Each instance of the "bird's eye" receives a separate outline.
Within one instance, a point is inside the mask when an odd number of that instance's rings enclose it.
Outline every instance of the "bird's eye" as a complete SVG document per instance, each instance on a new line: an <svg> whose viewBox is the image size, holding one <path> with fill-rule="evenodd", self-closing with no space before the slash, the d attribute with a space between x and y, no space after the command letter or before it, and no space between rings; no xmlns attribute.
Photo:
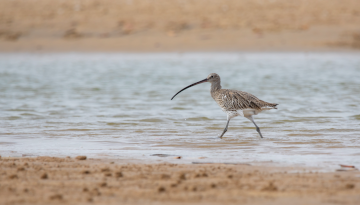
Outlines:
<svg viewBox="0 0 360 206"><path fill-rule="evenodd" d="M213 76L210 77L213 78Z"/></svg>

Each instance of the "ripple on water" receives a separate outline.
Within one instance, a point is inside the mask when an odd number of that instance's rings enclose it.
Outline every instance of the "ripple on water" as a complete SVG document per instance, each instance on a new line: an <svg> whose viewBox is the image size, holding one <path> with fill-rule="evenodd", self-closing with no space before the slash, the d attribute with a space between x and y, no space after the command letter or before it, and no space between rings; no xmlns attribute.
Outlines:
<svg viewBox="0 0 360 206"><path fill-rule="evenodd" d="M16 143L13 142L0 142L0 145L12 145Z"/></svg>
<svg viewBox="0 0 360 206"><path fill-rule="evenodd" d="M296 134L288 134L288 136L295 136L306 137L310 137L321 136L324 134L311 134L303 133L300 133Z"/></svg>
<svg viewBox="0 0 360 206"><path fill-rule="evenodd" d="M132 123L122 122L120 123L110 122L105 124L108 124L106 125L113 126L136 126L140 124L136 123Z"/></svg>
<svg viewBox="0 0 360 206"><path fill-rule="evenodd" d="M210 127L205 127L205 129L212 130L216 130L221 131L225 128L224 127L220 127L212 126ZM200 124L199 123L199 125L200 125ZM233 129L233 128L232 127L232 129Z"/></svg>
<svg viewBox="0 0 360 206"><path fill-rule="evenodd" d="M3 119L10 120L17 120L23 118L19 116L8 116L10 117L6 117Z"/></svg>
<svg viewBox="0 0 360 206"><path fill-rule="evenodd" d="M90 131L93 129L79 129L75 128L77 129L74 128L72 129L58 130L59 131Z"/></svg>
<svg viewBox="0 0 360 206"><path fill-rule="evenodd" d="M360 120L360 115L355 115L351 117L355 118L353 119Z"/></svg>
<svg viewBox="0 0 360 206"><path fill-rule="evenodd" d="M144 119L138 120L141 122L163 122L163 120L159 118L146 118L148 119Z"/></svg>
<svg viewBox="0 0 360 206"><path fill-rule="evenodd" d="M19 115L26 116L39 116L39 115L31 113L22 113Z"/></svg>
<svg viewBox="0 0 360 206"><path fill-rule="evenodd" d="M213 120L207 117L193 117L191 118L187 118L186 121L200 121Z"/></svg>
<svg viewBox="0 0 360 206"><path fill-rule="evenodd" d="M175 110L191 110L191 109L183 107L173 107L170 109Z"/></svg>

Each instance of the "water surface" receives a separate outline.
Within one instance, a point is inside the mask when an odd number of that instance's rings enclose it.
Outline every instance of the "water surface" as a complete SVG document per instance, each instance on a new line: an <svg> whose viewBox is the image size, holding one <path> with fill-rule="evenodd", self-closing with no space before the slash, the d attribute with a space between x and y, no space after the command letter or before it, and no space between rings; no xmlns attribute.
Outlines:
<svg viewBox="0 0 360 206"><path fill-rule="evenodd" d="M36 156L40 155L59 156L87 155L91 157L102 157L147 160L161 159L150 154L168 154L181 155L185 161L238 162L271 162L288 165L298 165L332 167L340 163L360 166L360 55L356 53L348 54L324 53L266 53L177 54L82 54L0 54L0 156ZM222 140L216 138L224 129L226 122L226 116L212 99L209 92L211 84L205 83L191 88L181 93L173 101L169 100L177 91L190 84L203 79L212 71L221 75L223 88L237 89L251 93L263 100L279 104L278 110L266 111L254 117L265 139L260 139L252 123L244 117L238 117L231 120L228 131Z"/></svg>

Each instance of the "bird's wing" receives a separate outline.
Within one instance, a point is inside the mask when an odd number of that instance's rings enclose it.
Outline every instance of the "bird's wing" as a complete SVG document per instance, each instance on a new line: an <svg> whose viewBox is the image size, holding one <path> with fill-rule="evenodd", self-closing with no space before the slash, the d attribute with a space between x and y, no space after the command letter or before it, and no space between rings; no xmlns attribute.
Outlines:
<svg viewBox="0 0 360 206"><path fill-rule="evenodd" d="M222 107L226 110L229 111L241 110L246 109L251 109L260 110L264 107L275 107L276 105L277 104L272 104L261 100L259 99L255 96L249 93L241 91L233 90L223 90L220 95Z"/></svg>

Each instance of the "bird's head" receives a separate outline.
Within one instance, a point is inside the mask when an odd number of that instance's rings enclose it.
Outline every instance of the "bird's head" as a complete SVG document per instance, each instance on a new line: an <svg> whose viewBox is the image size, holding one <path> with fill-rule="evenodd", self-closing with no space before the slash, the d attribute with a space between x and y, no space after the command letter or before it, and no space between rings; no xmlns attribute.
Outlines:
<svg viewBox="0 0 360 206"><path fill-rule="evenodd" d="M215 73L212 73L208 75L206 79L207 79L207 82L211 82L209 83L220 81L220 76L219 75Z"/></svg>

